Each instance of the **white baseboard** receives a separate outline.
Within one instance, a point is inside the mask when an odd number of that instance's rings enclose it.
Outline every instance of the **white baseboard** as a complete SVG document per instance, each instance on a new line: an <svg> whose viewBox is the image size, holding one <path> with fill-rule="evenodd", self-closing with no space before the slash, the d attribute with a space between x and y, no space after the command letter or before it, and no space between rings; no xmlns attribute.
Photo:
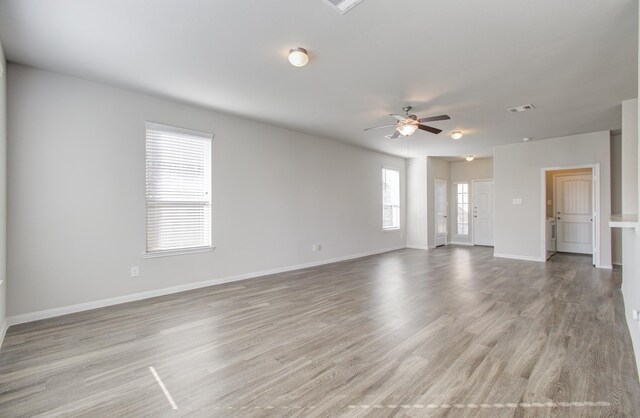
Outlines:
<svg viewBox="0 0 640 418"><path fill-rule="evenodd" d="M596 266L597 268L611 270L613 269L613 265L599 265L601 266Z"/></svg>
<svg viewBox="0 0 640 418"><path fill-rule="evenodd" d="M130 302L207 287L219 284L227 283L307 268L365 257L397 250L404 249L405 245L388 248L328 259L307 263L261 271L248 273L227 277L175 286L99 300L22 314L7 317L5 321L5 331L9 326L90 310Z"/></svg>
<svg viewBox="0 0 640 418"><path fill-rule="evenodd" d="M427 246L421 246L411 245L407 245L406 248L411 249L425 250L429 250L430 248Z"/></svg>
<svg viewBox="0 0 640 418"><path fill-rule="evenodd" d="M0 327L0 349L1 349L3 341L9 326L7 319L5 318Z"/></svg>
<svg viewBox="0 0 640 418"><path fill-rule="evenodd" d="M546 259L537 257L525 256L508 254L500 253L495 253L494 251L494 257L512 259L522 260L525 261L546 262Z"/></svg>
<svg viewBox="0 0 640 418"><path fill-rule="evenodd" d="M474 244L470 242L464 242L452 241L448 244L453 245L470 246L474 246Z"/></svg>

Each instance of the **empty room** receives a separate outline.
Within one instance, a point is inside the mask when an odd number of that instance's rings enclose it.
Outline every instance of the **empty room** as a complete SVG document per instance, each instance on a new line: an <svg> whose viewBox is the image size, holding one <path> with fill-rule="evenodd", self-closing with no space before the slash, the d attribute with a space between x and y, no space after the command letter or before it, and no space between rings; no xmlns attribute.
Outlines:
<svg viewBox="0 0 640 418"><path fill-rule="evenodd" d="M638 0L583 1L307 0L0 0L0 417L640 417L640 280L638 52Z"/></svg>

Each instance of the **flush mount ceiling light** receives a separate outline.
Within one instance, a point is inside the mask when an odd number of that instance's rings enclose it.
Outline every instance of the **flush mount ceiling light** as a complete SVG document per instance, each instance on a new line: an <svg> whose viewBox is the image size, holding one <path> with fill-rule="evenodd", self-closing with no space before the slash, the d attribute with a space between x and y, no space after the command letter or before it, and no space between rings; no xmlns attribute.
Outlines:
<svg viewBox="0 0 640 418"><path fill-rule="evenodd" d="M463 135L461 131L455 131L451 133L451 138L455 140L461 139Z"/></svg>
<svg viewBox="0 0 640 418"><path fill-rule="evenodd" d="M474 160L475 157L472 155L467 156L465 157L466 161L470 162Z"/></svg>
<svg viewBox="0 0 640 418"><path fill-rule="evenodd" d="M533 138L531 137L524 137L522 140L525 142L527 142L531 140Z"/></svg>
<svg viewBox="0 0 640 418"><path fill-rule="evenodd" d="M290 49L288 59L291 64L296 67L303 67L308 63L309 59L306 49L299 47Z"/></svg>

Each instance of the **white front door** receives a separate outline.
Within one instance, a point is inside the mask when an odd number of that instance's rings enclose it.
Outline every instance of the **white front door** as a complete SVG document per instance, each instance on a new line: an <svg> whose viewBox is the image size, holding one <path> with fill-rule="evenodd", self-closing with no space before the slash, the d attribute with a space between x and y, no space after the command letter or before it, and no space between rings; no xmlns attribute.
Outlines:
<svg viewBox="0 0 640 418"><path fill-rule="evenodd" d="M588 254L593 254L593 225L592 186L592 174L583 174L581 175L563 175L555 177L555 204L557 224L557 251Z"/></svg>
<svg viewBox="0 0 640 418"><path fill-rule="evenodd" d="M473 186L472 190L473 198L473 245L493 246L494 198L494 180L483 180L481 181L473 181Z"/></svg>
<svg viewBox="0 0 640 418"><path fill-rule="evenodd" d="M447 182L442 180L435 180L434 184L435 220L435 246L446 245L447 239Z"/></svg>

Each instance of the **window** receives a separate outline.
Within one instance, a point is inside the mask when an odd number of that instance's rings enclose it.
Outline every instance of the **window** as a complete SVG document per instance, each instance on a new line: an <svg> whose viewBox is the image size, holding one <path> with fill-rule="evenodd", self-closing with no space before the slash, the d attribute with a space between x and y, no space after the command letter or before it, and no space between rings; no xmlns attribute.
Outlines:
<svg viewBox="0 0 640 418"><path fill-rule="evenodd" d="M211 147L212 135L153 123L146 123L146 252L151 255L158 254L211 249Z"/></svg>
<svg viewBox="0 0 640 418"><path fill-rule="evenodd" d="M457 186L457 235L469 235L469 202L468 183L458 183Z"/></svg>
<svg viewBox="0 0 640 418"><path fill-rule="evenodd" d="M383 228L384 230L400 228L400 173L398 170L383 168L382 171L383 195Z"/></svg>

